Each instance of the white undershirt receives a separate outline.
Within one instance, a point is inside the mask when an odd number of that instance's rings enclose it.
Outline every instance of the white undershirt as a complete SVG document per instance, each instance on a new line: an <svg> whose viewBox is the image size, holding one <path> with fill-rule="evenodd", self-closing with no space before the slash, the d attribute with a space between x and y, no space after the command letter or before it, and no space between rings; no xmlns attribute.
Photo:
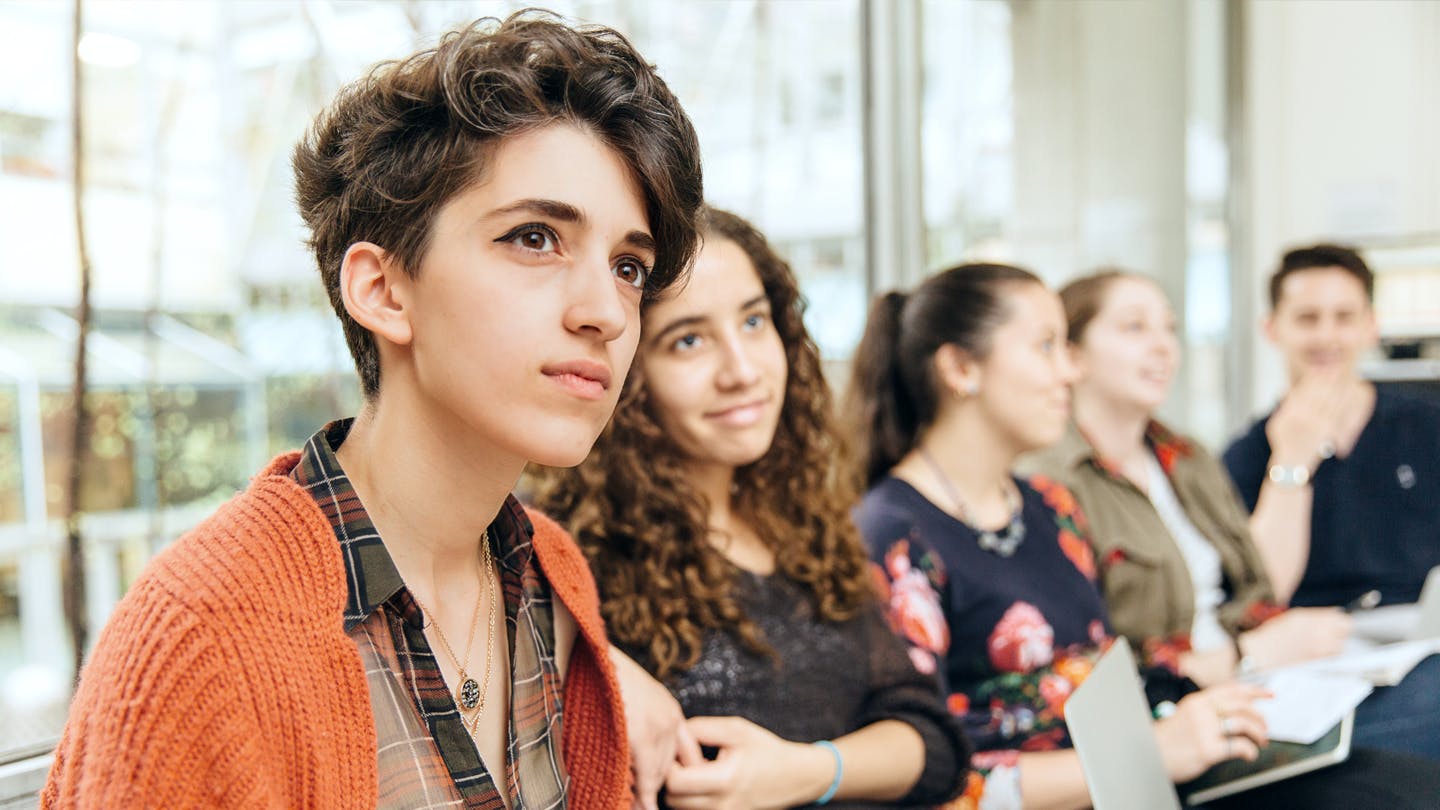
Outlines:
<svg viewBox="0 0 1440 810"><path fill-rule="evenodd" d="M1230 637L1219 623L1217 611L1224 599L1220 556L1210 541L1199 532L1185 513L1163 469L1153 454L1145 453L1149 498L1178 547L1187 566L1194 586L1195 600L1194 622L1191 631L1191 646L1197 653L1230 645Z"/></svg>

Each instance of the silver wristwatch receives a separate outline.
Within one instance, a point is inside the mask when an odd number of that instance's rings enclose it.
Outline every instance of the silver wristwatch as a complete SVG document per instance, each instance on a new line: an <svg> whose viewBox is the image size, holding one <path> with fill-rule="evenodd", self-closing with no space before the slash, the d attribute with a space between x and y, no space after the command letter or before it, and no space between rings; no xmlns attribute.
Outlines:
<svg viewBox="0 0 1440 810"><path fill-rule="evenodd" d="M1267 470L1267 477L1270 482L1282 487L1303 487L1311 481L1312 473L1307 465L1292 465L1272 464Z"/></svg>

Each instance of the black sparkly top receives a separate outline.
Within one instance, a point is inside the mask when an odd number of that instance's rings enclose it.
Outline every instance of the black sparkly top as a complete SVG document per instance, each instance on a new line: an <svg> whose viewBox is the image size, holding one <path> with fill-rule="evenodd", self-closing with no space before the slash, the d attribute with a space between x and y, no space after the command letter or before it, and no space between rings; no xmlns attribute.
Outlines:
<svg viewBox="0 0 1440 810"><path fill-rule="evenodd" d="M699 663L671 679L668 684L688 716L738 716L751 720L783 738L801 742L834 739L881 720L892 719L912 724L924 740L926 759L924 771L908 795L892 805L832 802L827 807L867 807L940 804L962 788L970 750L961 729L942 703L936 680L917 671L900 639L892 633L877 604L870 605L856 618L839 624L818 620L806 590L781 574L762 576L737 569L736 584L739 604L758 625L775 656L752 653L731 633L707 633ZM641 650L625 650L639 661Z"/></svg>

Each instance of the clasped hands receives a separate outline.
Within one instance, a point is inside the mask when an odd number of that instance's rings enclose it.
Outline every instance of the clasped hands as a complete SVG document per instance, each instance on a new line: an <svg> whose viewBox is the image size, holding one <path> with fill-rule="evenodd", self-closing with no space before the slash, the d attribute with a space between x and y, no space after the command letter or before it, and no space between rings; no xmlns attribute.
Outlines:
<svg viewBox="0 0 1440 810"><path fill-rule="evenodd" d="M830 754L814 746L786 741L754 723L738 717L698 717L687 720L672 694L630 658L612 648L611 653L624 702L633 776L631 810L657 810L660 790L665 789L666 804L675 810L725 809L787 807L809 802L824 791L834 773ZM700 746L716 747L719 753L713 761L704 758Z"/></svg>

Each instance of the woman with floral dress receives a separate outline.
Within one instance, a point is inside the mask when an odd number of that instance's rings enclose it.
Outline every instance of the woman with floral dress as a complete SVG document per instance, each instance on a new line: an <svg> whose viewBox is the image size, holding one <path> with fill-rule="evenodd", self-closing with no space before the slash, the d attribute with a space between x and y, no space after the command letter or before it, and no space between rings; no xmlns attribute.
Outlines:
<svg viewBox="0 0 1440 810"><path fill-rule="evenodd" d="M1068 417L1068 386L1074 375L1065 352L1065 319L1058 298L1026 270L1000 265L965 265L934 276L909 295L892 293L877 303L857 354L850 406L862 435L867 491L856 520L885 576L891 621L907 637L915 663L938 674L950 709L962 718L978 752L971 762L977 771L962 802L984 807L1077 808L1090 804L1085 781L1064 726L1065 702L1112 640L1112 630L1096 583L1085 518L1068 490L1046 479L1019 480L1009 472L1017 456L1060 439ZM1176 649L1153 643L1142 650L1148 694L1170 712L1154 725L1161 758L1172 781L1185 782L1223 759L1253 759L1268 739L1255 703L1265 696L1261 689L1231 682L1200 690L1176 671ZM1288 805L1410 807L1438 782L1412 762L1382 758L1377 766L1366 752L1344 766L1242 794L1225 802L1227 808L1280 801Z"/></svg>

